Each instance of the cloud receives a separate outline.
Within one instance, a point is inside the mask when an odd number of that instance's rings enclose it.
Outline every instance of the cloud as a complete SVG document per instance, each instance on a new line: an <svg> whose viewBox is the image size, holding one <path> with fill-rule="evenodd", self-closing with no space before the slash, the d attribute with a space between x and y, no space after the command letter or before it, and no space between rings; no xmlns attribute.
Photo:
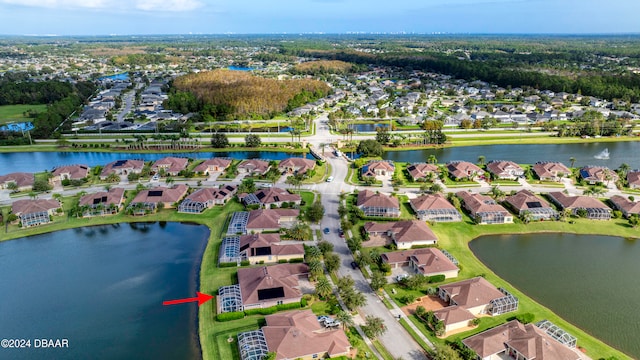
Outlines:
<svg viewBox="0 0 640 360"><path fill-rule="evenodd" d="M0 0L0 4L17 5L27 7L40 7L56 9L87 9L110 10L138 10L150 12L183 12L195 10L203 5L199 0L135 0L131 1L125 0Z"/></svg>

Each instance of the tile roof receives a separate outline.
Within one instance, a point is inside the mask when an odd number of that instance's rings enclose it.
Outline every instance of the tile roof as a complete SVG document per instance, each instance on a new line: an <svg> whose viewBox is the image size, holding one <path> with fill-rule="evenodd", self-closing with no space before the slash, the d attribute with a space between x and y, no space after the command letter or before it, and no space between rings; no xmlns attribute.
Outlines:
<svg viewBox="0 0 640 360"><path fill-rule="evenodd" d="M488 196L477 194L472 193L465 191L460 191L455 194L462 199L464 203L464 205L471 213L474 216L479 213L500 212L507 214L510 214L504 207L496 203L493 199Z"/></svg>
<svg viewBox="0 0 640 360"><path fill-rule="evenodd" d="M506 197L505 200L507 202L516 209L520 210L524 210L538 208L549 208L551 207L549 203L541 197L537 196L529 190L524 189L519 191L514 195Z"/></svg>
<svg viewBox="0 0 640 360"><path fill-rule="evenodd" d="M220 188L203 188L196 191L190 194L185 198L193 201L205 203L205 202L212 201L218 199L223 199L231 197L237 190L237 186L227 185Z"/></svg>
<svg viewBox="0 0 640 360"><path fill-rule="evenodd" d="M257 198L262 204L269 204L283 202L301 202L301 196L297 194L291 194L288 190L280 188L274 187L258 189L254 194Z"/></svg>
<svg viewBox="0 0 640 360"><path fill-rule="evenodd" d="M281 161L278 165L278 169L282 170L287 169L295 169L299 174L303 174L309 170L315 168L316 164L316 161L310 159L291 157L293 158L288 158Z"/></svg>
<svg viewBox="0 0 640 360"><path fill-rule="evenodd" d="M59 208L62 206L58 200L52 199L37 199L33 200L18 200L12 203L12 212L17 215L23 215L27 214L43 212L47 212L51 210Z"/></svg>
<svg viewBox="0 0 640 360"><path fill-rule="evenodd" d="M397 198L380 193L378 193L368 190L363 190L358 193L357 200L357 206L367 207L371 207L390 208L399 209L399 202Z"/></svg>
<svg viewBox="0 0 640 360"><path fill-rule="evenodd" d="M68 174L69 178L76 180L86 178L88 174L89 168L87 165L70 165L59 167L53 170L52 175L55 176L60 176L64 174Z"/></svg>
<svg viewBox="0 0 640 360"><path fill-rule="evenodd" d="M450 174L456 178L464 178L472 176L474 173L479 175L483 174L483 170L474 164L464 161L455 161L447 163L447 168Z"/></svg>
<svg viewBox="0 0 640 360"><path fill-rule="evenodd" d="M410 199L410 204L416 211L425 210L445 209L449 209L458 210L441 194L430 194L428 195L423 195L413 199Z"/></svg>
<svg viewBox="0 0 640 360"><path fill-rule="evenodd" d="M270 167L269 162L263 160L255 159L247 159L249 160L244 160L238 165L237 169L244 169L248 172L252 173L254 172L262 174L266 173Z"/></svg>
<svg viewBox="0 0 640 360"><path fill-rule="evenodd" d="M550 192L548 195L554 199L564 208L574 209L577 208L596 208L610 210L610 208L600 201L594 198L589 197L585 196L569 196L561 192Z"/></svg>
<svg viewBox="0 0 640 360"><path fill-rule="evenodd" d="M438 173L440 168L436 165L427 163L414 163L407 166L407 170L410 176L414 179L418 179L425 178L428 173Z"/></svg>
<svg viewBox="0 0 640 360"><path fill-rule="evenodd" d="M619 195L614 195L609 199L615 206L623 211L628 214L640 214L640 202L631 201L627 198Z"/></svg>
<svg viewBox="0 0 640 360"><path fill-rule="evenodd" d="M298 209L260 209L256 210L249 211L249 216L246 227L247 230L256 229L276 229L281 227L280 222L280 218L283 216L292 217L296 217L300 214Z"/></svg>
<svg viewBox="0 0 640 360"><path fill-rule="evenodd" d="M184 184L177 184L172 187L168 188L164 187L156 187L140 191L135 197L131 203L131 204L140 203L158 203L171 204L176 202L180 200L187 192L188 186Z"/></svg>
<svg viewBox="0 0 640 360"><path fill-rule="evenodd" d="M0 176L0 184L11 182L15 182L19 188L24 187L33 186L35 178L33 173L15 172L17 173L12 173Z"/></svg>
<svg viewBox="0 0 640 360"><path fill-rule="evenodd" d="M571 175L571 170L563 164L559 162L539 162L533 165L532 169L540 179L548 178L552 178L557 176L561 173L565 175Z"/></svg>
<svg viewBox="0 0 640 360"><path fill-rule="evenodd" d="M307 275L309 271L308 265L301 263L294 264L281 264L250 268L240 268L237 273L239 286L240 285L243 303L245 306L275 299L282 300L298 298L303 295L299 288L299 277ZM275 295L282 295L272 298L260 290L276 289L282 287L282 291Z"/></svg>
<svg viewBox="0 0 640 360"><path fill-rule="evenodd" d="M232 162L232 160L231 159L221 158L213 158L211 159L205 160L205 161L199 164L194 168L194 172L204 172L209 169L219 168L223 169L228 167Z"/></svg>
<svg viewBox="0 0 640 360"><path fill-rule="evenodd" d="M494 286L482 277L477 277L470 279L461 281L440 286L440 289L446 291L458 306L467 309L487 304L492 300L504 297L505 295Z"/></svg>
<svg viewBox="0 0 640 360"><path fill-rule="evenodd" d="M169 157L165 157L158 160L153 164L151 168L153 171L157 171L161 168L163 168L169 173L177 173L187 168L188 162L188 158Z"/></svg>
<svg viewBox="0 0 640 360"><path fill-rule="evenodd" d="M108 176L113 172L120 169L127 169L142 170L144 166L144 161L140 160L133 160L128 159L124 160L117 160L106 165L101 172L101 176Z"/></svg>
<svg viewBox="0 0 640 360"><path fill-rule="evenodd" d="M413 219L415 220L411 220L392 222L385 222L381 223L369 222L365 223L364 228L366 232L391 232L395 241L398 243L406 243L426 241L437 241L437 237L425 222Z"/></svg>
<svg viewBox="0 0 640 360"><path fill-rule="evenodd" d="M446 325L449 325L465 321L469 321L475 318L473 314L467 310L459 306L449 306L444 308L433 311L434 315L441 321Z"/></svg>
<svg viewBox="0 0 640 360"><path fill-rule="evenodd" d="M249 250L247 256L256 256L260 254L253 255L251 249L265 248L269 247L271 255L299 255L304 256L305 251L302 243L293 243L281 242L280 234L264 234L261 233L257 234L249 234L240 236L240 250L242 251Z"/></svg>
<svg viewBox="0 0 640 360"><path fill-rule="evenodd" d="M124 194L124 188L112 188L107 191L100 192L88 194L81 197L79 201L79 205L84 206L92 206L100 204L107 206L111 204L120 205L123 200Z"/></svg>

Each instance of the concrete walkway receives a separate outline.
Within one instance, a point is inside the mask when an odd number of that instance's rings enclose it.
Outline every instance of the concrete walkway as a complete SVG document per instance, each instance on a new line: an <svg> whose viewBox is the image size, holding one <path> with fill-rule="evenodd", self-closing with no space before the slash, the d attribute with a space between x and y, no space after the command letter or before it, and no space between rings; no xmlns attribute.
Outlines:
<svg viewBox="0 0 640 360"><path fill-rule="evenodd" d="M404 319L411 329L417 334L419 338L423 341L433 350L435 348L433 344L417 327L401 309L397 305L390 297L386 291L382 290L383 295L389 302L392 306L394 308L389 311L399 319Z"/></svg>

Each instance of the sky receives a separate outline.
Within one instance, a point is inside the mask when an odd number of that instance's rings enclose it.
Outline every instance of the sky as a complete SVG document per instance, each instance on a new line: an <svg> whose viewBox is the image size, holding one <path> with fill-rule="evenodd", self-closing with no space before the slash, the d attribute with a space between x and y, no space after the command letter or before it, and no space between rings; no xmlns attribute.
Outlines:
<svg viewBox="0 0 640 360"><path fill-rule="evenodd" d="M133 0L0 0L0 35L98 35L165 34L194 34L341 33L357 32L380 33L537 33L584 34L605 33L640 33L640 0L391 0Z"/></svg>

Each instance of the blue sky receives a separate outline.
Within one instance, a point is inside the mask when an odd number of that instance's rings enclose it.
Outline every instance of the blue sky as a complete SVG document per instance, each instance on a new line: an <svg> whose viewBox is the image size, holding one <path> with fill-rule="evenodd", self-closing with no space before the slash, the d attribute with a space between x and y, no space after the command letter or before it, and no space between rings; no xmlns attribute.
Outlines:
<svg viewBox="0 0 640 360"><path fill-rule="evenodd" d="M47 34L70 35L145 34L294 33L313 32L335 33L356 32L406 32L429 33L437 32L470 33L640 33L640 0L393 0L247 0L243 1L215 0L0 0L0 34Z"/></svg>

